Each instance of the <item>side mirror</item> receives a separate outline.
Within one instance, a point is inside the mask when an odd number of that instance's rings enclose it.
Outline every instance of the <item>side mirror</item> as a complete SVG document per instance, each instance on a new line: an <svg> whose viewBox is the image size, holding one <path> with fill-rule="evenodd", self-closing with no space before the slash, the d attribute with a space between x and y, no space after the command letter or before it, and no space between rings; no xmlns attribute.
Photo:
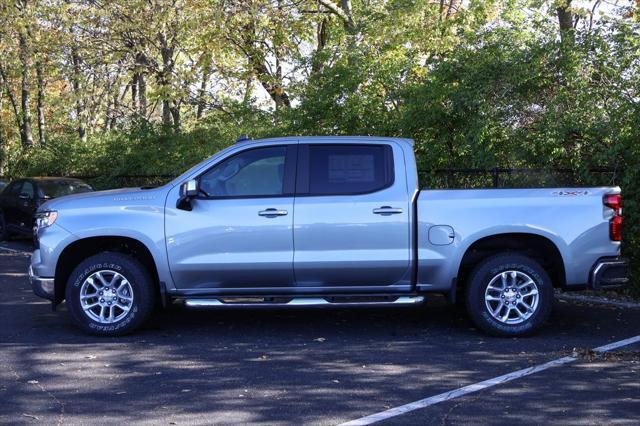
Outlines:
<svg viewBox="0 0 640 426"><path fill-rule="evenodd" d="M192 210L192 206L191 199L195 197L199 194L199 182L194 179L181 183L179 194L179 198L176 204L176 208L183 210L190 211Z"/></svg>
<svg viewBox="0 0 640 426"><path fill-rule="evenodd" d="M182 183L180 189L180 197L184 197L191 198L197 196L199 193L199 182L194 179L187 181Z"/></svg>
<svg viewBox="0 0 640 426"><path fill-rule="evenodd" d="M31 196L29 194L25 193L20 193L19 196L20 199L25 200L30 200L31 198Z"/></svg>

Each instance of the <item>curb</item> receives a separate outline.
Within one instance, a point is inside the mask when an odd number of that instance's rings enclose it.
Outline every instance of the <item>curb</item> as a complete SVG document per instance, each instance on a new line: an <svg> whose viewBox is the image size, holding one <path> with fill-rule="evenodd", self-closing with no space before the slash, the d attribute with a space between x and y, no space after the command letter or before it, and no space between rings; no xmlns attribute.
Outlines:
<svg viewBox="0 0 640 426"><path fill-rule="evenodd" d="M612 300L602 297L590 296L575 294L559 293L554 296L559 300L573 301L612 306L623 308L640 309L640 303L622 301Z"/></svg>

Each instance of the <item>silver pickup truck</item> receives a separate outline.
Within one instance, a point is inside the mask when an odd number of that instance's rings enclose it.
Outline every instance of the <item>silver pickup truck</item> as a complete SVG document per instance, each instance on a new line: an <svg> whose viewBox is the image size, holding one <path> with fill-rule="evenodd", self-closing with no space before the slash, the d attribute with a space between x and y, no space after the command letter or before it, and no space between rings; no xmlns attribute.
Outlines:
<svg viewBox="0 0 640 426"><path fill-rule="evenodd" d="M475 325L493 335L516 336L536 331L549 316L556 287L566 290L620 286L626 283L627 262L620 257L622 214L620 187L581 188L466 190L419 190L412 140L377 137L289 137L261 140L242 140L199 164L166 185L151 189L123 189L75 195L46 202L38 211L36 229L38 245L32 256L29 272L34 292L58 305L65 299L72 321L87 332L100 335L121 335L139 327L156 306L179 301L192 308L336 306L392 306L421 304L428 293L445 294L451 302L462 301Z"/></svg>

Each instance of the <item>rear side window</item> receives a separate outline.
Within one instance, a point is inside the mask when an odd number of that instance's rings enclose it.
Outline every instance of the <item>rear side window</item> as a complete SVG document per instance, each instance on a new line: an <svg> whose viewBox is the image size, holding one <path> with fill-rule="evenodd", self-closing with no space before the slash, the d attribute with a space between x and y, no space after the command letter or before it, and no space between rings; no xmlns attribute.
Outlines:
<svg viewBox="0 0 640 426"><path fill-rule="evenodd" d="M391 185L394 179L393 172L393 158L391 146L386 145L309 145L308 154L308 195L344 195L375 192Z"/></svg>
<svg viewBox="0 0 640 426"><path fill-rule="evenodd" d="M30 199L34 198L34 190L33 185L31 182L25 181L20 192L21 196L23 194L27 195Z"/></svg>

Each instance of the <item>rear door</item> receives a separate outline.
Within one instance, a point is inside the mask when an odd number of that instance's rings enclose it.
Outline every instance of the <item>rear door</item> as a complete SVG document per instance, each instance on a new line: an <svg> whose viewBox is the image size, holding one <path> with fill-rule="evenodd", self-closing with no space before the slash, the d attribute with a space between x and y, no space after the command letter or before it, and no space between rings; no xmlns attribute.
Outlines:
<svg viewBox="0 0 640 426"><path fill-rule="evenodd" d="M294 226L294 268L297 285L303 287L317 287L323 291L343 290L351 286L361 290L371 287L386 288L390 286L409 286L411 282L409 263L410 257L410 209L402 148L390 141L380 142L372 141L337 144L333 141L299 145L298 176L296 191Z"/></svg>

